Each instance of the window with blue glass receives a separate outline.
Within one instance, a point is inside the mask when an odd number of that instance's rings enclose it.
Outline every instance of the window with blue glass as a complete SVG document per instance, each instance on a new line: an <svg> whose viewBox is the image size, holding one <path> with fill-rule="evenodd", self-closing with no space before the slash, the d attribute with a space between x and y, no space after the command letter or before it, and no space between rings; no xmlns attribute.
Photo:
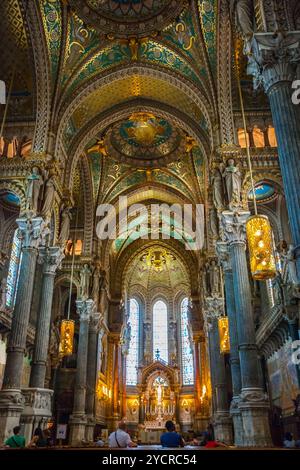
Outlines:
<svg viewBox="0 0 300 470"><path fill-rule="evenodd" d="M19 277L21 260L22 256L21 249L21 239L17 237L18 229L17 229L14 234L11 253L9 266L7 280L6 307L13 308L15 303L17 288Z"/></svg>
<svg viewBox="0 0 300 470"><path fill-rule="evenodd" d="M168 323L167 306L164 301L159 300L154 304L153 309L153 359L161 359L167 363L168 363Z"/></svg>
<svg viewBox="0 0 300 470"><path fill-rule="evenodd" d="M189 332L188 325L188 298L183 298L181 305L181 341L182 363L182 377L183 385L194 385L194 373L193 356L192 352Z"/></svg>
<svg viewBox="0 0 300 470"><path fill-rule="evenodd" d="M139 304L135 299L131 299L129 303L129 322L131 329L131 337L130 341L129 350L126 361L126 384L133 386L137 384L138 365L139 353L139 321L140 317Z"/></svg>

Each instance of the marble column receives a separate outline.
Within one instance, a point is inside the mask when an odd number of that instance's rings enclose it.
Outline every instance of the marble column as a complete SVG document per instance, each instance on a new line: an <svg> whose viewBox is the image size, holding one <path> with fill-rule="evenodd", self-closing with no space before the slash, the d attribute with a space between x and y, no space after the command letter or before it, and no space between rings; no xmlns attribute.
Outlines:
<svg viewBox="0 0 300 470"><path fill-rule="evenodd" d="M38 249L42 238L46 232L45 225L43 219L39 217L33 218L26 217L17 219L20 237L22 238L22 257L18 284L16 298L7 350L7 357L2 388L0 395L0 443L12 432L13 427L19 424L20 416L26 401L20 392L23 367L23 362L26 345L27 332L29 321L35 271Z"/></svg>
<svg viewBox="0 0 300 470"><path fill-rule="evenodd" d="M119 413L119 396L120 362L120 343L119 334L118 336L114 338L114 370L113 374L114 378L113 383L113 394L112 413L113 419L116 423L120 418Z"/></svg>
<svg viewBox="0 0 300 470"><path fill-rule="evenodd" d="M214 395L214 411L213 415L214 419L214 431L216 439L231 445L233 441L232 430L232 421L230 417L227 390L224 356L220 352L220 341L218 327L218 318L224 311L224 299L217 297L205 298L205 313L206 317L209 343L210 360L212 372L212 387Z"/></svg>
<svg viewBox="0 0 300 470"><path fill-rule="evenodd" d="M86 403L87 364L88 352L89 328L90 319L93 312L94 306L93 300L90 299L86 300L76 300L76 306L80 319L79 338L77 356L77 365L75 381L73 412L69 419L70 429L70 434L69 441L72 446L80 445L85 438L85 430L87 422L87 418L85 409Z"/></svg>
<svg viewBox="0 0 300 470"><path fill-rule="evenodd" d="M225 239L229 246L230 260L232 268L238 339L238 344L242 385L239 403L238 405L242 415L244 435L243 442L243 446L258 446L263 447L272 445L268 417L269 404L268 399L261 386L258 357L251 300L251 295L246 254L246 238L245 223L251 213L244 211L234 213L230 211L224 211L222 214L222 226Z"/></svg>
<svg viewBox="0 0 300 470"><path fill-rule="evenodd" d="M276 37L271 33L256 33L249 48L249 70L255 78L255 82L263 85L269 99L278 145L278 152L289 218L290 227L295 248L295 253L297 264L298 277L300 277L300 163L299 155L300 151L300 112L299 105L293 103L292 99L293 89L292 84L296 77L297 66L300 62L300 32L290 32L284 36L279 32Z"/></svg>
<svg viewBox="0 0 300 470"><path fill-rule="evenodd" d="M234 444L237 446L243 446L243 425L241 413L239 406L241 389L242 385L238 345L238 338L236 313L233 282L233 274L229 256L229 248L227 243L223 242L217 242L217 251L221 266L222 265L225 290L226 312L228 317L230 341L230 360L232 383L232 389L233 395L230 407L230 414L232 418L234 431Z"/></svg>
<svg viewBox="0 0 300 470"><path fill-rule="evenodd" d="M43 265L41 296L37 320L35 340L33 359L30 378L30 388L44 388L46 372L46 367L49 341L51 316L54 282L56 271L64 256L60 247L51 247L47 248L43 247L39 251L39 255L38 262Z"/></svg>
<svg viewBox="0 0 300 470"><path fill-rule="evenodd" d="M99 325L100 313L96 312L91 315L89 326L88 345L88 357L87 380L86 403L86 411L87 419L86 432L85 436L87 441L93 442L94 438L94 430L96 422L95 417L95 396L97 373L97 362L98 340L98 329Z"/></svg>

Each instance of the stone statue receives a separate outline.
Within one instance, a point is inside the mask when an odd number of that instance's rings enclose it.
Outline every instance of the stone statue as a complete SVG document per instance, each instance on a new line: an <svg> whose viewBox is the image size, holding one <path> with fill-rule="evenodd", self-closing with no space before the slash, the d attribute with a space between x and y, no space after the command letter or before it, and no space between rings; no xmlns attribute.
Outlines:
<svg viewBox="0 0 300 470"><path fill-rule="evenodd" d="M217 239L219 236L218 220L216 211L215 209L211 209L209 212L209 224L211 236L215 239Z"/></svg>
<svg viewBox="0 0 300 470"><path fill-rule="evenodd" d="M58 241L61 246L65 245L69 237L70 225L71 217L72 219L71 213L71 209L67 207L63 209L61 217L61 226L60 230L59 239Z"/></svg>
<svg viewBox="0 0 300 470"><path fill-rule="evenodd" d="M252 37L254 30L254 20L255 16L253 0L231 0L231 9L235 17L238 29L239 29L245 38L249 39Z"/></svg>
<svg viewBox="0 0 300 470"><path fill-rule="evenodd" d="M107 285L106 272L103 270L100 271L99 290L99 309L101 314L104 315L107 308Z"/></svg>
<svg viewBox="0 0 300 470"><path fill-rule="evenodd" d="M79 295L82 300L85 300L89 298L90 285L91 271L88 265L86 264L85 264L80 273L80 290Z"/></svg>
<svg viewBox="0 0 300 470"><path fill-rule="evenodd" d="M228 159L227 166L223 172L223 176L225 180L225 184L228 203L228 206L230 210L240 207L241 203L241 174L238 167L235 165L235 161L232 159Z"/></svg>
<svg viewBox="0 0 300 470"><path fill-rule="evenodd" d="M171 322L169 325L169 335L170 353L171 357L175 362L177 355L177 350L176 331L176 324L175 322Z"/></svg>
<svg viewBox="0 0 300 470"><path fill-rule="evenodd" d="M224 205L224 197L223 180L221 171L219 169L215 169L214 173L212 177L213 198L213 202L215 207L218 211L223 209Z"/></svg>
<svg viewBox="0 0 300 470"><path fill-rule="evenodd" d="M98 309L99 299L100 283L100 279L101 271L99 265L97 265L94 270L93 273L92 291L92 295L91 296L95 303Z"/></svg>
<svg viewBox="0 0 300 470"><path fill-rule="evenodd" d="M7 279L5 278L3 278L1 282L0 293L0 309L4 309L6 308L6 304L7 286Z"/></svg>
<svg viewBox="0 0 300 470"><path fill-rule="evenodd" d="M220 273L219 268L215 260L212 260L209 267L209 278L210 290L211 294L219 294L220 292Z"/></svg>
<svg viewBox="0 0 300 470"><path fill-rule="evenodd" d="M45 218L50 220L54 200L56 187L55 189L55 186L54 177L52 174L48 179L45 184L45 190L43 204L41 212L41 215Z"/></svg>
<svg viewBox="0 0 300 470"><path fill-rule="evenodd" d="M151 357L151 324L147 322L148 323L144 323L144 356L146 360Z"/></svg>
<svg viewBox="0 0 300 470"><path fill-rule="evenodd" d="M39 170L36 166L32 168L32 173L28 176L27 180L26 203L26 208L34 213L32 215L36 215L38 211L38 206L39 198L41 187L43 183L43 180Z"/></svg>

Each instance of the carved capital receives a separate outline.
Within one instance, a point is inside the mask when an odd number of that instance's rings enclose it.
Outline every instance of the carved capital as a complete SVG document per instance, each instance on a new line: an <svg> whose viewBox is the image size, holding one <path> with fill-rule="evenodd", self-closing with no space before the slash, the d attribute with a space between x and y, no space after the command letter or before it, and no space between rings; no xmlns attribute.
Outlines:
<svg viewBox="0 0 300 470"><path fill-rule="evenodd" d="M206 321L208 324L208 326L211 326L213 322L221 316L224 315L224 298L218 297L208 297L204 299L204 304L205 317Z"/></svg>
<svg viewBox="0 0 300 470"><path fill-rule="evenodd" d="M22 241L22 248L35 248L37 249L42 242L45 237L49 234L49 228L43 219L44 218L38 217L31 218L29 217L23 217L16 220L18 227L18 236Z"/></svg>
<svg viewBox="0 0 300 470"><path fill-rule="evenodd" d="M55 275L57 269L61 264L61 263L65 256L62 249L59 247L40 247L39 249L39 253L38 260L39 264L43 264L43 270L44 274L50 274Z"/></svg>
<svg viewBox="0 0 300 470"><path fill-rule="evenodd" d="M256 33L251 42L246 47L246 52L248 52L249 58L248 72L254 76L254 87L257 88L262 84L267 94L273 86L282 82L292 82L295 78L297 64L300 62L300 33L296 32L284 33L278 31L275 35L272 33Z"/></svg>
<svg viewBox="0 0 300 470"><path fill-rule="evenodd" d="M247 389L243 389L240 395L239 408L239 409L252 408L269 408L269 404L267 396L262 390L263 389L255 388L251 388Z"/></svg>
<svg viewBox="0 0 300 470"><path fill-rule="evenodd" d="M87 299L89 300L76 300L76 306L77 312L80 317L80 322L90 322L91 316L95 310L95 304L93 300L91 299Z"/></svg>
<svg viewBox="0 0 300 470"><path fill-rule="evenodd" d="M222 225L224 236L225 241L230 244L246 244L246 222L250 215L250 212L244 211L235 212L229 211L224 211L222 214Z"/></svg>

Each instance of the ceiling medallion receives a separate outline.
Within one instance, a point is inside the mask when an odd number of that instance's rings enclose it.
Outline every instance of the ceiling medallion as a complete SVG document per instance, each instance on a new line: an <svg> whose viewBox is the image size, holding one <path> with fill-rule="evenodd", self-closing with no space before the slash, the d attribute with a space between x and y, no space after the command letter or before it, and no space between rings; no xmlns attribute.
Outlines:
<svg viewBox="0 0 300 470"><path fill-rule="evenodd" d="M184 6L185 0L69 0L71 6L82 19L86 23L102 33L108 33L113 34L117 37L127 37L132 35L142 37L155 32L160 31L171 23L180 13Z"/></svg>
<svg viewBox="0 0 300 470"><path fill-rule="evenodd" d="M151 113L145 112L137 112L130 115L128 119L114 125L107 133L104 140L104 144L108 155L114 159L134 166L143 168L164 166L171 162L179 159L185 151L186 142L183 133L176 127L168 121Z"/></svg>
<svg viewBox="0 0 300 470"><path fill-rule="evenodd" d="M146 269L153 269L155 272L160 273L166 269L167 265L171 265L170 264L177 259L169 252L163 249L151 249L143 254L140 260L142 262Z"/></svg>

